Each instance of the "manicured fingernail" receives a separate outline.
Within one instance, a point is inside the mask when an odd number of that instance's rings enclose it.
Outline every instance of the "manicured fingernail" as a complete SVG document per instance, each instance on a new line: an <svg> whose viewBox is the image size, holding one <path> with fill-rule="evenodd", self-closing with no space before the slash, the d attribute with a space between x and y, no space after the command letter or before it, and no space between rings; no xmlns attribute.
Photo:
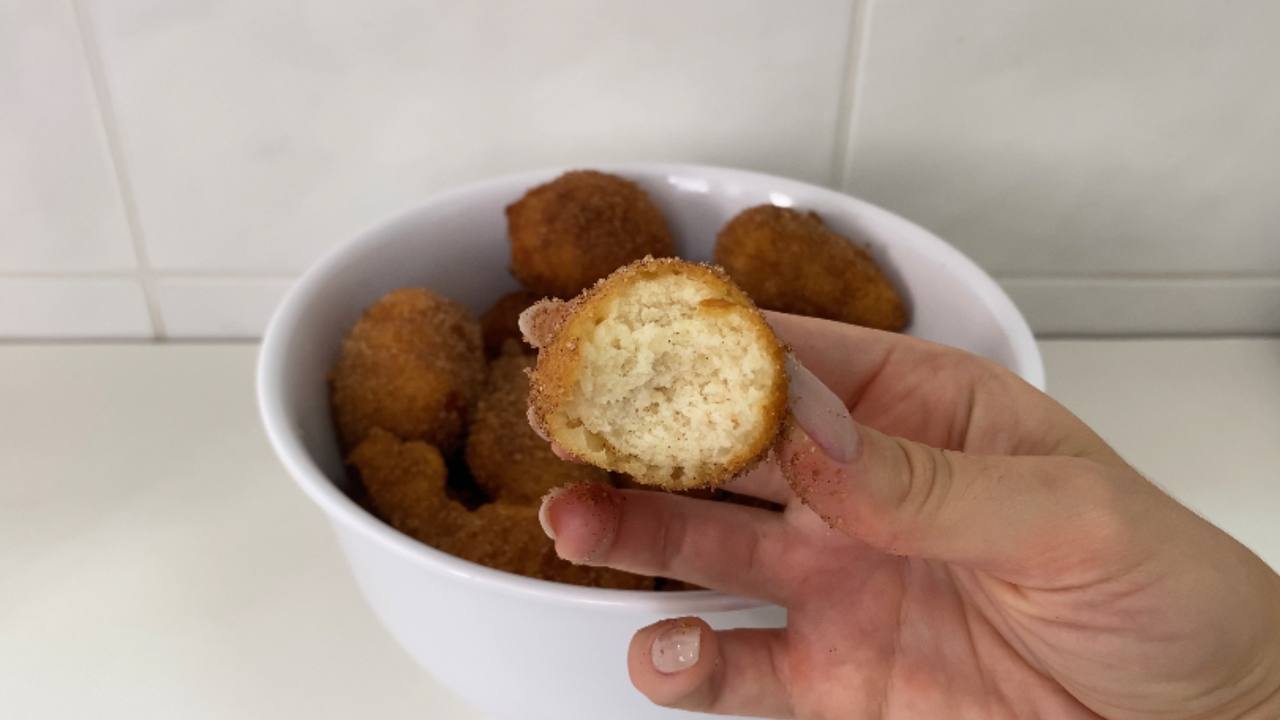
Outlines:
<svg viewBox="0 0 1280 720"><path fill-rule="evenodd" d="M550 442L550 448L555 456L562 461L576 463L580 463L580 461L558 444L554 442Z"/></svg>
<svg viewBox="0 0 1280 720"><path fill-rule="evenodd" d="M857 429L842 401L812 373L795 359L793 355L787 354L787 368L790 380L790 411L800 429L832 460L839 463L851 462L857 456L859 441Z"/></svg>
<svg viewBox="0 0 1280 720"><path fill-rule="evenodd" d="M555 299L544 299L525 309L518 317L518 326L525 341L534 348L539 348L547 344L554 337L555 332L566 313L566 302Z"/></svg>
<svg viewBox="0 0 1280 720"><path fill-rule="evenodd" d="M551 441L547 435L538 419L533 407L528 407L526 413L526 419L531 429L544 441Z"/></svg>
<svg viewBox="0 0 1280 720"><path fill-rule="evenodd" d="M651 657L654 668L661 673L670 674L682 671L691 667L697 663L700 651L701 628L695 624L686 624L680 623L666 629L657 636L651 645Z"/></svg>
<svg viewBox="0 0 1280 720"><path fill-rule="evenodd" d="M558 487L552 489L543 496L539 509L538 516L539 521L544 532L553 542L557 539L557 535L550 518L550 504L565 492L563 487Z"/></svg>

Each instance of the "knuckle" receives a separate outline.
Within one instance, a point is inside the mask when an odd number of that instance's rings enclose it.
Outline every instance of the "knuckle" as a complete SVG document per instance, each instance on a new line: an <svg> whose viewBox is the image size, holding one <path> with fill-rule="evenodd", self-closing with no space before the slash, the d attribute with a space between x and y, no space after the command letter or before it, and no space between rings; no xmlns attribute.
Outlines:
<svg viewBox="0 0 1280 720"><path fill-rule="evenodd" d="M686 540L688 533L687 518L681 513L670 513L657 524L658 539L652 545L655 551L649 562L654 575L668 575L680 565L680 560L686 549Z"/></svg>
<svg viewBox="0 0 1280 720"><path fill-rule="evenodd" d="M768 564L764 558L765 544L762 540L758 528L753 528L753 531L747 534L745 540L742 544L741 550L744 560L739 566L747 577L753 578L768 574L765 569Z"/></svg>
<svg viewBox="0 0 1280 720"><path fill-rule="evenodd" d="M1145 489L1134 483L1123 483L1114 469L1088 459L1062 457L1049 460L1059 466L1043 475L1051 482L1066 483L1070 485L1051 495L1069 499L1074 508L1064 508L1064 512L1073 512L1076 519L1078 540L1086 554L1112 554L1117 549L1134 547L1141 526L1131 509L1131 499L1135 493L1144 493Z"/></svg>
<svg viewBox="0 0 1280 720"><path fill-rule="evenodd" d="M1130 544L1134 537L1137 527L1128 511L1124 486L1116 481L1115 474L1090 461L1083 461L1076 476L1087 511L1088 535L1093 541L1104 548L1124 547Z"/></svg>
<svg viewBox="0 0 1280 720"><path fill-rule="evenodd" d="M876 543L890 550L909 543L914 529L928 527L943 510L953 489L956 475L955 454L907 441L898 441L898 445L902 458L902 472L896 480L888 482L882 496L876 503L878 509L866 524Z"/></svg>

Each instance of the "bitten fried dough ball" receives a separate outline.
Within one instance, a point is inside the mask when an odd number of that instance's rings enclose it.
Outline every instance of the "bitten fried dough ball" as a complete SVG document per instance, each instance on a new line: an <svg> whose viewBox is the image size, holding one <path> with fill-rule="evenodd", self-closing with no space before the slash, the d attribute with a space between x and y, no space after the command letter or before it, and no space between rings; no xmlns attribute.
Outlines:
<svg viewBox="0 0 1280 720"><path fill-rule="evenodd" d="M521 318L526 337L540 347L530 400L531 418L540 432L576 458L599 467L627 474L640 483L680 489L718 484L743 470L766 454L779 432L787 403L787 375L782 345L748 297L716 268L682 261L645 259L619 270L573 301L555 306L536 305Z"/></svg>
<svg viewBox="0 0 1280 720"><path fill-rule="evenodd" d="M555 581L608 588L646 590L655 588L654 579L605 568L575 566L556 557L553 545L540 528L536 507L491 503L472 512L446 495L446 467L437 448L419 441L404 442L387 432L375 428L348 457L348 463L356 469L375 512L398 530L422 542L459 557L500 570Z"/></svg>
<svg viewBox="0 0 1280 720"><path fill-rule="evenodd" d="M545 440L539 437L529 425L528 416L529 379L525 371L535 364L532 356L515 353L496 358L490 365L487 383L477 405L469 428L466 447L466 461L476 483L497 501L535 506L549 490L565 484L587 482L609 482L608 473L592 466L568 462L556 457Z"/></svg>
<svg viewBox="0 0 1280 720"><path fill-rule="evenodd" d="M467 419L483 380L484 366L478 322L465 307L423 288L408 288L391 291L368 308L344 340L338 360L330 374L331 404L342 447L351 448L359 443L377 426L405 440L423 440L450 454L459 447Z"/></svg>
<svg viewBox="0 0 1280 720"><path fill-rule="evenodd" d="M512 253L512 273L530 290L542 296L565 298L572 297L621 266L649 255L660 257L674 255L675 249L666 220L653 202L639 186L620 177L590 170L570 171L550 182L532 189L506 210Z"/></svg>
<svg viewBox="0 0 1280 720"><path fill-rule="evenodd" d="M834 320L888 331L902 331L908 322L907 312L902 298L872 258L862 247L829 229L815 213L767 205L761 205L744 210L728 222L719 233L714 254L715 260L761 308Z"/></svg>
<svg viewBox="0 0 1280 720"><path fill-rule="evenodd" d="M541 299L540 295L528 291L520 290L503 295L481 316L480 321L485 352L489 358L495 358L503 354L505 348L512 346L532 354L532 350L523 342L518 325L518 319L521 312Z"/></svg>

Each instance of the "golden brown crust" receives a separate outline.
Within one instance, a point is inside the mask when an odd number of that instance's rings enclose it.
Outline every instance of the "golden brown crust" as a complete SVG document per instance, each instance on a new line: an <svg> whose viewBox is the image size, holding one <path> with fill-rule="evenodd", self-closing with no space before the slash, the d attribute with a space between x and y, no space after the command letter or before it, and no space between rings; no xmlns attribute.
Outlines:
<svg viewBox="0 0 1280 720"><path fill-rule="evenodd" d="M466 461L477 484L496 500L507 503L537 506L544 495L553 488L570 483L592 482L606 483L609 474L592 466L567 462L556 457L545 440L538 436L528 423L529 370L535 364L532 356L515 353L502 356L491 362L486 386L478 402L469 428L466 449Z"/></svg>
<svg viewBox="0 0 1280 720"><path fill-rule="evenodd" d="M762 308L828 319L890 331L902 331L908 322L907 312L902 298L866 250L825 226L817 214L769 205L761 205L744 210L728 222L719 233L714 254L715 260Z"/></svg>
<svg viewBox="0 0 1280 720"><path fill-rule="evenodd" d="M448 497L445 492L446 470L439 451L423 442L403 442L387 432L375 428L349 456L347 461L357 470L375 512L394 527L417 540L464 559L504 571L565 583L620 589L649 590L655 587L654 579L605 568L576 566L560 559L539 524L537 507L494 503L483 506L473 512Z"/></svg>
<svg viewBox="0 0 1280 720"><path fill-rule="evenodd" d="M445 496L447 470L441 454L434 446L421 442L403 442L388 432L375 427L348 457L346 462L358 472L369 503L377 514L399 530L430 544L437 545L436 538L449 535L457 529L456 513Z"/></svg>
<svg viewBox="0 0 1280 720"><path fill-rule="evenodd" d="M373 428L382 428L403 439L426 441L447 453L458 449L469 413L483 381L484 361L481 349L479 324L466 308L425 289L407 288L390 292L369 307L344 339L338 360L330 375L331 405L341 445L347 450L359 444Z"/></svg>
<svg viewBox="0 0 1280 720"><path fill-rule="evenodd" d="M675 247L665 219L655 204L638 185L617 176L588 170L566 172L553 181L534 188L506 210L512 253L512 273L532 292L547 296L566 298L573 296L619 267L647 255L668 256L675 254Z"/></svg>
<svg viewBox="0 0 1280 720"><path fill-rule="evenodd" d="M543 297L523 289L503 295L481 316L480 321L485 352L487 357L492 359L500 356L509 348L532 354L533 348L523 342L518 322L520 314Z"/></svg>
<svg viewBox="0 0 1280 720"><path fill-rule="evenodd" d="M552 316L554 324L540 329L551 342L540 348L532 377L529 418L539 435L549 438L575 459L586 460L565 437L558 437L548 417L562 406L576 389L578 373L583 361L583 340L603 317L604 308L634 285L662 275L684 276L713 288L722 296L715 302L702 304L710 312L723 312L725 305L749 311L758 340L767 351L777 380L762 411L770 431L762 435L757 442L743 448L725 463L700 474L686 473L676 483L653 477L632 476L636 482L674 489L685 489L717 485L744 471L763 458L776 441L787 411L787 376L785 364L785 349L752 301L721 269L714 266L671 258L646 258L619 269L561 307ZM627 472L624 468L590 459L592 463L615 472Z"/></svg>

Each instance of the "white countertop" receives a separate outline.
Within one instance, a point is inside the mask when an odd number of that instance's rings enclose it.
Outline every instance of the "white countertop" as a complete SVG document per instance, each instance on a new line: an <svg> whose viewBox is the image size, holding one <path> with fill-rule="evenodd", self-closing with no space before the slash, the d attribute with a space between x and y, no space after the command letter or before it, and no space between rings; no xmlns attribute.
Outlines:
<svg viewBox="0 0 1280 720"><path fill-rule="evenodd" d="M251 385L255 345L0 345L0 704L6 717L203 718L479 718L414 666L365 608L322 517L293 486L271 453L259 428ZM1044 341L1050 392L1093 426L1150 477L1280 568L1280 339Z"/></svg>

